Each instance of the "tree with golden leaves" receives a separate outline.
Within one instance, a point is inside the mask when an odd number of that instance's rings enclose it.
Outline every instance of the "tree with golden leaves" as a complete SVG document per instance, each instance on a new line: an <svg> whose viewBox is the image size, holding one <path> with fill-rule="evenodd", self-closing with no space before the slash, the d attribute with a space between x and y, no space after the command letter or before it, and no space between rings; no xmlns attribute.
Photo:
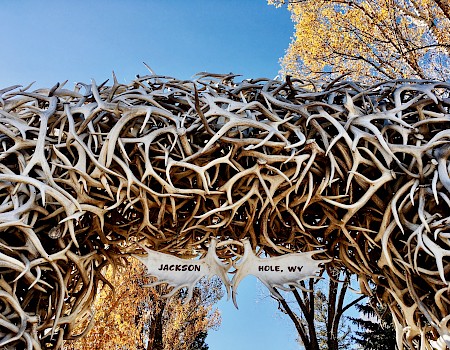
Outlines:
<svg viewBox="0 0 450 350"><path fill-rule="evenodd" d="M299 78L331 80L342 74L347 74L355 80L371 82L382 79L411 78L450 80L450 3L446 0L294 0L287 2L295 27L294 37L282 61L284 73ZM269 0L267 3L282 6L286 0Z"/></svg>
<svg viewBox="0 0 450 350"><path fill-rule="evenodd" d="M145 267L134 259L129 258L124 266L118 271L107 270L106 276L111 285L105 284L99 294L93 307L93 327L87 335L77 340L69 341L64 346L65 350L115 349L190 350L192 345L196 340L201 339L208 330L219 326L221 321L220 312L212 306L223 296L221 284L219 280L202 281L195 290L193 298L187 303L183 303L184 298L182 291L170 300L160 297L168 292L166 286L159 286L155 288L147 288L142 286L151 282L150 278L145 276Z"/></svg>

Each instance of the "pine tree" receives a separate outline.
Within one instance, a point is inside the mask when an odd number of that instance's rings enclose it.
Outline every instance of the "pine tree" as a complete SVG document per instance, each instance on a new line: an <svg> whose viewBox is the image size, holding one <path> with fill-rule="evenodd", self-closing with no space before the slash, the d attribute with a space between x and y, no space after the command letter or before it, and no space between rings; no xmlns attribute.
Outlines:
<svg viewBox="0 0 450 350"><path fill-rule="evenodd" d="M209 347L207 343L206 342L207 332L200 332L197 336L194 341L191 345L189 349L190 350L209 350Z"/></svg>
<svg viewBox="0 0 450 350"><path fill-rule="evenodd" d="M378 304L374 307L369 303L367 304L359 304L355 305L356 309L362 314L363 318L355 318L349 317L353 324L358 326L360 330L355 332L356 336L351 337L361 350L396 350L396 340L395 329L392 322L392 317L388 309L384 308Z"/></svg>

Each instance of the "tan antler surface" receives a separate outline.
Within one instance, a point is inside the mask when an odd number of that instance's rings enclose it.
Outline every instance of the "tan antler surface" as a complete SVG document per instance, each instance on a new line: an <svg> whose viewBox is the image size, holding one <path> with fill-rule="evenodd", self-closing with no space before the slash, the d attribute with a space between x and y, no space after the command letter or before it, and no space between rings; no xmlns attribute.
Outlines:
<svg viewBox="0 0 450 350"><path fill-rule="evenodd" d="M187 258L206 254L211 237L218 240L217 256L224 261L245 253L239 241L245 238L269 256L323 250L316 259L333 259L329 264L346 268L358 275L363 291L376 294L393 310L399 340L412 347L444 348L449 339L450 221L450 143L449 84L429 81L392 81L369 87L343 81L314 90L297 80L287 82L262 79L235 81L235 76L200 74L191 82L162 76L141 76L129 85L119 84L115 78L113 84L77 84L72 91L59 84L50 89L33 90L16 86L0 90L0 346L60 347L64 338L75 338L74 325L90 315L90 307L98 287L105 282L101 269L108 264L120 265L122 253L141 253L140 243L153 250Z"/></svg>

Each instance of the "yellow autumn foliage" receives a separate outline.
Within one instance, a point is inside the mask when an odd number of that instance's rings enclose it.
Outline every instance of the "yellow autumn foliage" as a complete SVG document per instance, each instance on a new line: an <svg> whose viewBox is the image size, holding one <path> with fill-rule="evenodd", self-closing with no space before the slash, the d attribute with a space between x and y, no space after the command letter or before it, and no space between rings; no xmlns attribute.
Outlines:
<svg viewBox="0 0 450 350"><path fill-rule="evenodd" d="M347 74L355 80L371 82L382 79L413 78L449 80L450 76L450 8L448 0L297 0L287 2L295 28L294 37L282 61L283 74L306 79L316 79L331 80L342 74ZM285 0L268 0L269 4L280 6L285 4Z"/></svg>
<svg viewBox="0 0 450 350"><path fill-rule="evenodd" d="M151 337L159 337L167 350L187 350L198 334L219 326L221 321L220 312L212 306L224 295L219 281L203 281L195 291L193 299L188 303L183 303L183 299L180 294L170 300L165 299L160 296L168 292L167 287L145 288L144 285L153 282L150 278L145 276L145 267L135 259L128 258L125 266L114 272L111 267L107 271L105 277L115 289L105 284L99 293L93 306L94 326L86 336L75 341L67 341L64 350L85 350L146 349L149 342L154 341ZM90 320L85 320L78 328L83 329Z"/></svg>

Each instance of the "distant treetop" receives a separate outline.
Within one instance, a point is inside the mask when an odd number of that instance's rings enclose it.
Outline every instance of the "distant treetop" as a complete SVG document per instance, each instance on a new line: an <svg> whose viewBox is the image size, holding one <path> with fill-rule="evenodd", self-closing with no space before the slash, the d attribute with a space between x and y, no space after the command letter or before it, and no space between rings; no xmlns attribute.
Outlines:
<svg viewBox="0 0 450 350"><path fill-rule="evenodd" d="M306 0L299 1L267 0L270 5L281 6L286 3L295 24L295 32L291 43L282 60L283 74L297 77L330 81L343 74L348 74L353 80L372 82L378 80L402 78L412 78L450 80L450 4L445 0L322 0L318 1Z"/></svg>

